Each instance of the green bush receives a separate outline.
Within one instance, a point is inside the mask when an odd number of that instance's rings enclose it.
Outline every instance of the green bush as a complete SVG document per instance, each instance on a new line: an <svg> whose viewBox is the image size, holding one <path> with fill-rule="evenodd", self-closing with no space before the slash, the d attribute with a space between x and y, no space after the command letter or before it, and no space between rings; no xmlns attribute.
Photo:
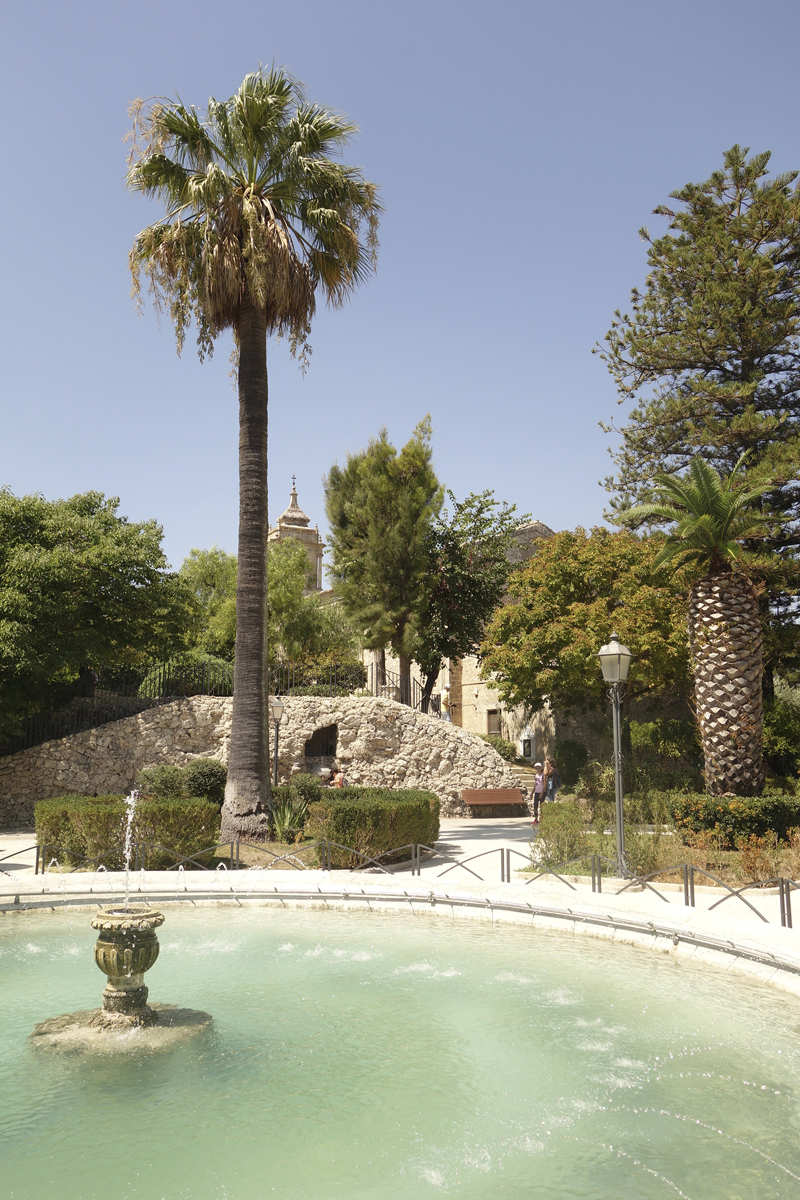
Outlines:
<svg viewBox="0 0 800 1200"><path fill-rule="evenodd" d="M304 685L300 684L289 688L285 694L289 696L338 697L348 697L353 689L344 684L312 684Z"/></svg>
<svg viewBox="0 0 800 1200"><path fill-rule="evenodd" d="M292 777L290 786L295 792L305 800L308 805L316 802L321 798L323 790L320 780L316 776L306 773L298 773Z"/></svg>
<svg viewBox="0 0 800 1200"><path fill-rule="evenodd" d="M797 776L800 766L800 706L784 698L777 697L766 705L764 715L764 751L767 764L778 776Z"/></svg>
<svg viewBox="0 0 800 1200"><path fill-rule="evenodd" d="M197 758L186 764L182 769L188 796L209 800L221 806L224 800L224 796L227 779L227 768L217 760L210 758Z"/></svg>
<svg viewBox="0 0 800 1200"><path fill-rule="evenodd" d="M786 839L788 830L800 826L800 797L777 793L767 793L758 797L719 797L702 794L676 795L672 801L672 816L679 833L693 834L708 830L717 830L732 850L739 839L754 836L762 836L771 830L781 839Z"/></svg>
<svg viewBox="0 0 800 1200"><path fill-rule="evenodd" d="M222 807L227 776L227 768L216 760L208 758L197 758L182 766L163 764L143 769L137 779L137 788L144 796L167 799L179 799L198 798L210 800Z"/></svg>
<svg viewBox="0 0 800 1200"><path fill-rule="evenodd" d="M575 801L546 803L542 806L538 836L534 845L540 852L539 865L554 865L585 856L590 851L583 809Z"/></svg>
<svg viewBox="0 0 800 1200"><path fill-rule="evenodd" d="M109 851L102 861L108 870L121 869L124 865L124 847L127 812L123 796L90 797L70 795L39 801L34 808L37 844L59 847L58 851L46 851L46 859L56 857L61 865L78 865L83 858L91 859ZM175 855L191 856L214 845L219 835L220 813L217 805L205 799L146 799L139 802L135 810L132 841L160 843L167 850L147 849L146 864L149 869L159 869L173 865L176 860Z"/></svg>
<svg viewBox="0 0 800 1200"><path fill-rule="evenodd" d="M176 765L162 764L143 769L139 773L136 783L137 789L144 795L157 798L186 798L187 792L183 768Z"/></svg>
<svg viewBox="0 0 800 1200"><path fill-rule="evenodd" d="M564 785L572 788L578 781L580 770L585 767L588 761L588 748L581 742L574 739L565 739L558 742L557 753L560 774Z"/></svg>
<svg viewBox="0 0 800 1200"><path fill-rule="evenodd" d="M431 793L417 790L356 787L327 791L309 811L305 832L316 840L333 842L371 857L377 857L393 849L413 843L433 846L439 834L439 800ZM338 868L358 867L363 861L359 856L342 850L331 849L331 865ZM398 859L410 857L410 851L405 851Z"/></svg>
<svg viewBox="0 0 800 1200"><path fill-rule="evenodd" d="M492 747L505 761L512 762L516 761L518 754L515 744L495 734L479 734L478 736Z"/></svg>
<svg viewBox="0 0 800 1200"><path fill-rule="evenodd" d="M683 719L662 719L646 722L630 721L629 727L633 754L637 762L658 762L664 767L689 766L699 758L701 752L697 727L694 721Z"/></svg>

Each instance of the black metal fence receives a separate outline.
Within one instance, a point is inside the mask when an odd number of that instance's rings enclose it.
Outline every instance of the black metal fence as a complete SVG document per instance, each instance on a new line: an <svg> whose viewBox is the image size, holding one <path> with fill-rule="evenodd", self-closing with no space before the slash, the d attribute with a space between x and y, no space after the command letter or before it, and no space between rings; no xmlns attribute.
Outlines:
<svg viewBox="0 0 800 1200"><path fill-rule="evenodd" d="M420 877L424 860L434 869L437 880L458 869L481 882L487 882L475 867L479 860L487 860L489 866L499 858L500 883L516 883L528 886L549 875L574 892L578 881L566 868L587 865L588 859L575 859L534 869L527 880L514 879L512 856L522 859L531 868L531 856L511 847L496 847L458 858L439 847L414 842L373 855L328 840L302 843L289 849L274 849L268 844L233 840L211 845L188 856L158 843L143 840L132 848L131 867L135 872L147 870L154 851L161 862L165 854L175 861L165 870L235 871L256 869L277 870L370 871L384 874L410 868L411 875ZM770 920L743 895L744 891L778 887L781 927L793 928L791 892L800 889L799 881L781 877L750 882L737 888L692 864L683 863L640 876L631 872L613 896L619 897L632 887L650 890L668 905L671 901L650 882L660 875L677 874L683 883L683 904L695 908L695 874L704 877L723 890L723 895L707 908L709 913L731 899L740 901L765 924ZM21 856L35 851L35 875L71 860L70 873L90 869L107 872L106 859L119 854L119 848L103 851L91 858L82 858L67 849L51 844L36 844L2 857L0 863L9 866ZM602 892L603 878L615 877L616 861L600 855L591 855L591 891ZM334 869L333 860L345 853L354 865ZM242 850L250 852L246 857L263 856L262 863L243 863ZM0 874L11 875L6 867L0 866Z"/></svg>
<svg viewBox="0 0 800 1200"><path fill-rule="evenodd" d="M129 667L104 667L83 669L59 708L29 717L21 733L0 743L0 756L75 734L135 715L152 707L195 695L229 696L233 694L233 664L219 661L176 660ZM304 695L328 696L369 695L387 697L420 709L423 685L413 675L409 685L394 672L380 668L376 665L323 663L271 668L270 673L270 693L284 696ZM439 715L438 703L432 702L429 710L432 715Z"/></svg>

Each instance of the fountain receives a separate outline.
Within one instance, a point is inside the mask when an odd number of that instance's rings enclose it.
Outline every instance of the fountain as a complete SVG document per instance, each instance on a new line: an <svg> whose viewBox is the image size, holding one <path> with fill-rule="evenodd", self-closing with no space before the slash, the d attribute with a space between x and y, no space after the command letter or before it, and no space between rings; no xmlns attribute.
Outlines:
<svg viewBox="0 0 800 1200"><path fill-rule="evenodd" d="M158 959L159 947L156 930L164 921L164 915L145 904L101 908L90 923L99 934L94 950L95 962L107 977L100 1009L81 1010L51 1018L35 1026L31 1039L34 1046L67 1051L90 1051L103 1053L126 1052L135 1047L154 1051L167 1050L208 1027L212 1019L208 1013L161 1003L148 1004L148 989L142 978Z"/></svg>
<svg viewBox="0 0 800 1200"><path fill-rule="evenodd" d="M143 976L155 963L160 953L156 931L165 921L164 915L147 904L130 904L130 865L132 853L132 827L138 795L134 789L126 799L125 860L125 902L121 906L100 908L90 923L99 933L94 950L95 962L107 978L100 1009L80 1011L55 1017L37 1024L31 1037L35 1045L56 1049L108 1051L131 1049L131 1035L137 1034L135 1043L152 1050L167 1049L206 1028L212 1022L209 1014L165 1004L148 1004L148 989Z"/></svg>
<svg viewBox="0 0 800 1200"><path fill-rule="evenodd" d="M106 974L108 981L103 993L103 1023L110 1025L125 1024L139 1026L155 1024L158 1019L157 1010L147 1004L148 990L143 981L144 973L153 966L158 957L159 947L156 930L165 921L162 914L146 905L131 905L127 902L125 907L101 909L90 924L99 931L94 953L97 966Z"/></svg>

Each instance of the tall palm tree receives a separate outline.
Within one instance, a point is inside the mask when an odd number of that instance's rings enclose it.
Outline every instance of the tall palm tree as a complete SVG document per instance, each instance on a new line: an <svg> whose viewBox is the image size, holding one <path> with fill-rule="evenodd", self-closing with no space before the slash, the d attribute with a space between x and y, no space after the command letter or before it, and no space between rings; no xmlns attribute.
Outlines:
<svg viewBox="0 0 800 1200"><path fill-rule="evenodd" d="M770 526L755 503L774 483L748 488L739 475L746 455L742 456L729 476L723 477L700 457L693 458L683 478L659 474L654 479L655 502L635 507L617 516L616 521L651 518L674 525L654 565L670 562L694 562L704 573L691 588L688 627L694 677L696 713L704 751L707 791L713 794L759 795L765 782L762 758L763 711L762 702L763 646L757 588L745 572L734 568L734 562L742 566L743 540L764 537Z"/></svg>
<svg viewBox="0 0 800 1200"><path fill-rule="evenodd" d="M156 308L168 307L180 351L189 325L196 322L201 361L221 331L232 328L238 352L240 506L233 714L222 836L267 837L271 812L268 755L267 578L267 335L285 335L303 363L318 290L334 306L342 304L375 267L380 206L375 185L366 181L360 170L335 162L331 155L342 151L357 128L349 120L306 101L300 85L281 69L248 74L236 94L226 101L209 100L205 115L179 101L156 100L134 105L127 187L162 202L164 215L137 235L130 257L136 297L144 271Z"/></svg>

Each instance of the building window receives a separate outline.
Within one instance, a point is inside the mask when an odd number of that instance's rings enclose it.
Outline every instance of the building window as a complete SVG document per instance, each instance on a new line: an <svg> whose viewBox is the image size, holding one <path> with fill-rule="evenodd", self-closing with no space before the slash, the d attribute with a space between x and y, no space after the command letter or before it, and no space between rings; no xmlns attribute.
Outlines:
<svg viewBox="0 0 800 1200"><path fill-rule="evenodd" d="M500 713L498 710L487 710L487 733L490 735L501 735Z"/></svg>

